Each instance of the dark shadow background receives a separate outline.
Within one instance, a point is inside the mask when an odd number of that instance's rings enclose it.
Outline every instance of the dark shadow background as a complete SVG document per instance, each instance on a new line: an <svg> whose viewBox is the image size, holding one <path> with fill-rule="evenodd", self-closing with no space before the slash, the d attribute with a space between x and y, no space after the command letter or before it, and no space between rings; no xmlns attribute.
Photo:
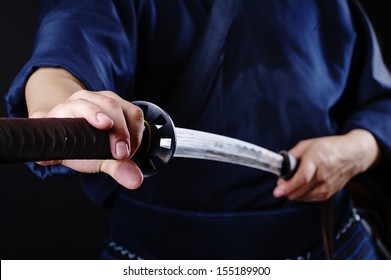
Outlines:
<svg viewBox="0 0 391 280"><path fill-rule="evenodd" d="M0 259L94 259L98 258L104 242L107 237L107 220L108 214L105 210L94 204L84 195L77 178L62 180L40 180L31 173L24 164L14 164L10 165L0 165ZM0 56L0 117L6 116L4 100L3 96L13 79L30 56L36 24L36 16L38 8L38 0L14 0L0 3Z"/></svg>
<svg viewBox="0 0 391 280"><path fill-rule="evenodd" d="M50 180L42 181L37 178L22 164L0 165L0 259L94 259L98 258L104 242L108 235L107 229L108 217L107 211L89 201L82 191L77 178L62 180ZM0 5L0 95L0 117L6 116L3 95L7 90L13 79L30 55L36 23L37 6L38 0L15 0L5 2ZM391 49L390 34L386 32L391 23L391 17L385 6L386 1L374 0L362 0L378 32L385 54L386 64L391 65Z"/></svg>

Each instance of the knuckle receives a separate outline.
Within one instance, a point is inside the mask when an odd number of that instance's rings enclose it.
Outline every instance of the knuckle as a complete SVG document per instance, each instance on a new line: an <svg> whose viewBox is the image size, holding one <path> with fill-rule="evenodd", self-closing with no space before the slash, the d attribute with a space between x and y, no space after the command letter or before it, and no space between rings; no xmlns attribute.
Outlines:
<svg viewBox="0 0 391 280"><path fill-rule="evenodd" d="M120 98L115 92L107 90L103 90L105 91L100 91L99 94L106 97L115 99Z"/></svg>
<svg viewBox="0 0 391 280"><path fill-rule="evenodd" d="M121 107L118 101L113 98L106 97L102 99L100 103L101 107L106 108L110 110L120 109L119 108Z"/></svg>
<svg viewBox="0 0 391 280"><path fill-rule="evenodd" d="M323 183L327 183L327 182L330 178L330 174L326 171L323 169L320 170L320 171L316 173L316 178L317 182Z"/></svg>
<svg viewBox="0 0 391 280"><path fill-rule="evenodd" d="M88 114L96 112L98 110L98 106L90 102L86 99L83 98L79 98L70 102L70 106L75 110L81 112L84 116ZM66 108L67 104L66 104L61 105Z"/></svg>
<svg viewBox="0 0 391 280"><path fill-rule="evenodd" d="M134 106L133 104L132 110L130 110L131 115L132 119L134 119L136 122L141 123L144 121L144 114L141 108L137 106Z"/></svg>
<svg viewBox="0 0 391 280"><path fill-rule="evenodd" d="M71 105L74 106L83 105L88 106L90 103L87 99L83 98L79 97L81 98L74 99L68 102L69 103L73 104ZM66 105L65 103L64 105Z"/></svg>

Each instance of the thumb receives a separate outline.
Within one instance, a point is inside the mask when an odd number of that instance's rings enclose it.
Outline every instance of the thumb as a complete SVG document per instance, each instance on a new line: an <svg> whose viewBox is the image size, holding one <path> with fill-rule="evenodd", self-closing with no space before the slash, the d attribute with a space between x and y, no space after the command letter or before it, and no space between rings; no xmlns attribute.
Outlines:
<svg viewBox="0 0 391 280"><path fill-rule="evenodd" d="M308 149L313 143L313 139L308 139L310 140L305 140L301 141L292 148L289 152L292 155L298 159L300 159L302 156Z"/></svg>
<svg viewBox="0 0 391 280"><path fill-rule="evenodd" d="M105 173L109 175L119 183L123 186L128 189L136 189L142 184L143 180L143 175L141 171L138 167L133 161L129 160L125 161L111 160L102 160L100 167L100 171Z"/></svg>

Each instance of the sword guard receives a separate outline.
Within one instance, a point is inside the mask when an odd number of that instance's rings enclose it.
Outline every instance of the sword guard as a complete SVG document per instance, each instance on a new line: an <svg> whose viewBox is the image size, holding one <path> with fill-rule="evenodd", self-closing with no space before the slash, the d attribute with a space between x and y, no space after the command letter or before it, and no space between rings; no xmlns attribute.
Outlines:
<svg viewBox="0 0 391 280"><path fill-rule="evenodd" d="M281 170L280 177L285 180L287 180L291 178L293 176L297 169L298 165L298 160L287 151L284 150L278 153L283 156L283 158Z"/></svg>
<svg viewBox="0 0 391 280"><path fill-rule="evenodd" d="M133 104L141 108L144 114L144 129L142 141L139 148L132 159L139 167L143 173L144 177L148 177L153 175L160 171L170 160L174 154L176 146L176 140L174 124L169 115L163 109L152 103L144 101L134 101Z"/></svg>

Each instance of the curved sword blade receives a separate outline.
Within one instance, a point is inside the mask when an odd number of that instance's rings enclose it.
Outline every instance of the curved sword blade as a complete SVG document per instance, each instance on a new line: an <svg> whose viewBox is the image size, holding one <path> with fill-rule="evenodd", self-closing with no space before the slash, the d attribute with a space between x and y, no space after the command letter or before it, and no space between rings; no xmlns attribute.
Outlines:
<svg viewBox="0 0 391 280"><path fill-rule="evenodd" d="M182 128L175 127L176 145L174 157L191 158L217 161L251 167L273 173L280 176L283 162L283 157L281 154L273 152L253 144L230 137L205 132ZM170 148L171 142L167 139L162 138L159 145L164 148Z"/></svg>

